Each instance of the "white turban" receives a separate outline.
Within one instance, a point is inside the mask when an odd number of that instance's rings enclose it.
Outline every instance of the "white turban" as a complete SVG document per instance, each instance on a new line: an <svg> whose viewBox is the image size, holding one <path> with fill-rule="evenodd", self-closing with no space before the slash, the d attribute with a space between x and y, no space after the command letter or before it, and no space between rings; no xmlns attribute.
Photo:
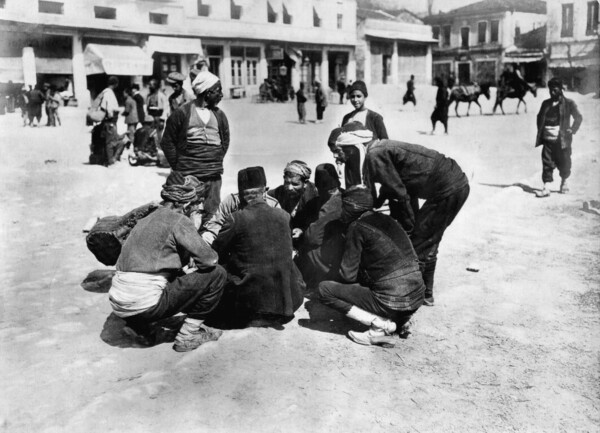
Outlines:
<svg viewBox="0 0 600 433"><path fill-rule="evenodd" d="M192 87L197 94L203 93L210 88L220 81L218 77L208 71L200 71L192 83Z"/></svg>
<svg viewBox="0 0 600 433"><path fill-rule="evenodd" d="M373 140L373 132L369 130L364 129L362 130L358 130L346 132L341 133L336 140L336 146L355 145L367 143Z"/></svg>

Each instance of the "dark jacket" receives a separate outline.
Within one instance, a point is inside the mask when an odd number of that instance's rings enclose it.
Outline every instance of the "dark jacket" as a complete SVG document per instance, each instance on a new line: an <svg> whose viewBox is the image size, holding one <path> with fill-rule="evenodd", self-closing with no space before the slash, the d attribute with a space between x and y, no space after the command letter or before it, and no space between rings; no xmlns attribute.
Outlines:
<svg viewBox="0 0 600 433"><path fill-rule="evenodd" d="M375 183L381 184L381 193L377 204L381 205L385 198L397 200L403 226L407 232L411 230L415 220L415 214L418 209L418 199L430 200L435 201L444 199L469 184L467 178L455 161L436 151L419 145L390 140L378 140L368 145L365 161L365 182L375 192Z"/></svg>
<svg viewBox="0 0 600 433"><path fill-rule="evenodd" d="M292 240L288 214L281 209L270 207L265 201L255 201L227 217L212 247L220 254L221 262L228 271L230 284L235 285L236 301L236 310L252 314L269 314L287 317L291 317L303 302L303 288L299 283L299 273L292 260Z"/></svg>
<svg viewBox="0 0 600 433"><path fill-rule="evenodd" d="M228 121L223 111L216 107L212 110L217 119L221 143L221 147L215 147L208 152L204 149L188 148L187 135L192 106L196 102L192 101L183 105L171 114L167 120L161 143L161 147L171 168L181 172L185 175L194 175L200 179L210 177L220 176L223 172L223 159L229 147L230 137ZM184 157L181 163L179 157Z"/></svg>
<svg viewBox="0 0 600 433"><path fill-rule="evenodd" d="M418 259L408 236L394 219L387 215L370 211L364 214L349 226L346 239L345 249L340 268L340 277L342 282L353 283L357 282L371 289L376 297L385 305L397 311L405 311L414 310L421 306L425 288L419 269Z"/></svg>
<svg viewBox="0 0 600 433"><path fill-rule="evenodd" d="M217 254L200 236L190 218L165 207L161 207L148 216L138 221L123 246L116 267L118 271L152 273L168 273L173 276L184 266L188 264L191 257L199 269L213 269L219 260Z"/></svg>
<svg viewBox="0 0 600 433"><path fill-rule="evenodd" d="M365 127L373 132L373 139L387 139L388 137L387 131L384 122L383 117L379 114L371 110L367 109L366 122ZM350 118L356 113L353 111L344 116L342 122L342 127L349 122Z"/></svg>
<svg viewBox="0 0 600 433"><path fill-rule="evenodd" d="M291 215L291 228L299 228L304 231L309 225L318 218L319 206L318 190L313 183L309 181L306 186L303 194L297 203L290 202L287 198L284 185L279 186L273 190L269 190L267 194L278 201L282 209Z"/></svg>
<svg viewBox="0 0 600 433"><path fill-rule="evenodd" d="M578 130L582 122L582 116L576 104L573 100L561 96L559 103L559 113L560 118L559 129L559 138L562 148L570 148L572 143L572 137ZM543 101L537 116L537 126L536 147L543 144L542 137L545 121L546 114L548 110L552 105L552 99L548 99ZM567 133L567 129L571 129L571 133ZM573 118L573 122L571 125L571 116Z"/></svg>
<svg viewBox="0 0 600 433"><path fill-rule="evenodd" d="M143 122L145 118L144 104L144 100L143 96L139 93L136 93L136 94L132 96L136 104L138 116L138 120L139 122Z"/></svg>

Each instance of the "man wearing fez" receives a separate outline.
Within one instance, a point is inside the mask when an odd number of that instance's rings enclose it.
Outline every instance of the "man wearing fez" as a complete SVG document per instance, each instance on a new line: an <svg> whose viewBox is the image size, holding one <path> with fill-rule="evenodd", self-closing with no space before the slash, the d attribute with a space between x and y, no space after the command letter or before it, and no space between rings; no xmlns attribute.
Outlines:
<svg viewBox="0 0 600 433"><path fill-rule="evenodd" d="M373 211L373 198L369 189L361 184L350 188L342 194L342 208L341 221L348 226L344 251L340 267L339 282L327 281L320 283L319 290L321 301L326 305L369 327L368 331L362 333L350 331L349 336L354 342L365 345L394 345L396 340L393 336L394 332L408 322L410 318L422 304L425 289L419 268L418 260L407 235L398 223L389 216Z"/></svg>
<svg viewBox="0 0 600 433"><path fill-rule="evenodd" d="M167 77L165 81L167 85L171 86L173 90L171 94L168 99L171 113L184 104L192 101L196 99L183 88L183 83L185 80L185 76L178 72L171 72Z"/></svg>
<svg viewBox="0 0 600 433"><path fill-rule="evenodd" d="M290 227L290 216L284 210L270 207L265 200L265 184L264 171L259 167L251 167L238 172L238 190L241 199L246 205L226 218L213 247L219 253L220 261L228 271L228 282L220 309L238 325L245 326L270 326L288 322L302 303L304 286L292 259L292 241Z"/></svg>
<svg viewBox="0 0 600 433"><path fill-rule="evenodd" d="M219 204L223 170L223 161L229 146L230 138L228 121L226 115L217 106L223 96L220 82L218 77L207 71L203 71L198 73L192 84L196 96L195 100L184 104L171 114L168 120L161 143L165 156L172 169L187 175L192 175L206 184L207 190L204 204L205 218L208 221L217 210Z"/></svg>
<svg viewBox="0 0 600 433"><path fill-rule="evenodd" d="M221 202L216 213L204 225L204 230L201 234L203 239L210 245L212 245L220 231L224 223L226 218L236 211L244 208L247 204L243 199L239 193L233 193L226 196ZM245 169L253 174L256 178L256 182L266 188L266 176L263 167L258 166ZM265 195L265 200L268 205L274 208L281 208L277 200L268 195Z"/></svg>
<svg viewBox="0 0 600 433"><path fill-rule="evenodd" d="M222 332L208 327L203 324L206 317L217 305L221 297L226 278L226 271L217 264L218 256L200 237L195 226L187 215L198 203L203 193L203 184L192 176L184 176L177 172L171 172L161 192L162 206L136 224L124 244L116 266L116 271L109 294L109 299L115 314L126 321L129 333L134 335L143 343L150 345L155 343L156 328L151 324L181 312L187 315L175 339L174 350L181 352L193 350L206 342L218 339ZM189 265L186 273L182 270Z"/></svg>

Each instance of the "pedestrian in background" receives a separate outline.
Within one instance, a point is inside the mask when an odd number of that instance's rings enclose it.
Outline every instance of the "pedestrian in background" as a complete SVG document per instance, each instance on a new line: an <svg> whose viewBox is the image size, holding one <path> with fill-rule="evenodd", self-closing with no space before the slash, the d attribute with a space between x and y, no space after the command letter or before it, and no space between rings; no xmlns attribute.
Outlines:
<svg viewBox="0 0 600 433"><path fill-rule="evenodd" d="M185 79L184 75L178 72L171 72L165 80L168 85L172 87L173 91L168 99L171 114L173 112L185 103L193 101L195 98L188 91L183 88L183 83Z"/></svg>
<svg viewBox="0 0 600 433"><path fill-rule="evenodd" d="M408 102L412 102L415 107L416 105L416 98L414 94L415 87L414 82L414 75L411 75L409 80L407 82L407 88L406 92L403 97L403 105L404 105Z"/></svg>
<svg viewBox="0 0 600 433"><path fill-rule="evenodd" d="M336 84L337 90L338 93L340 97L339 99L339 103L342 104L344 103L344 96L346 92L346 87L345 80L343 76L340 76Z"/></svg>
<svg viewBox="0 0 600 433"><path fill-rule="evenodd" d="M374 138L379 139L387 139L388 135L383 118L380 114L366 108L365 101L368 96L367 86L364 82L359 80L353 83L349 88L349 99L354 108L354 110L343 117L342 126L343 126L350 122L359 122L367 129L373 132Z"/></svg>
<svg viewBox="0 0 600 433"><path fill-rule="evenodd" d="M327 95L323 89L321 83L318 79L315 79L315 96L316 110L317 118L315 123L323 123L323 114L328 104Z"/></svg>
<svg viewBox="0 0 600 433"><path fill-rule="evenodd" d="M42 106L45 100L45 97L38 84L36 84L33 90L29 91L29 99L28 112L29 122L30 126L34 127L39 125L41 121L42 113ZM34 124L34 118L37 121Z"/></svg>
<svg viewBox="0 0 600 433"><path fill-rule="evenodd" d="M435 81L436 85L438 88L436 95L436 104L433 112L431 116L432 129L431 134L434 134L436 124L438 121L442 123L444 127L445 134L449 133L448 132L448 110L449 106L448 95L448 89L446 88L444 80L436 76Z"/></svg>
<svg viewBox="0 0 600 433"><path fill-rule="evenodd" d="M124 90L125 102L125 107L123 113L122 113L125 118L125 122L127 126L127 135L131 143L134 141L134 137L137 126L140 120L138 116L138 108L136 102L133 98L133 92L132 88L127 88Z"/></svg>
<svg viewBox="0 0 600 433"><path fill-rule="evenodd" d="M304 92L304 84L302 81L297 92L296 91L297 110L299 118L299 123L304 124L306 121L306 109L305 104L307 100L306 96Z"/></svg>
<svg viewBox="0 0 600 433"><path fill-rule="evenodd" d="M57 125L61 125L60 119L58 111L62 101L62 99L55 86L52 85L49 92L46 102L48 116L48 120L49 126L56 127Z"/></svg>
<svg viewBox="0 0 600 433"><path fill-rule="evenodd" d="M21 111L21 115L23 122L23 127L27 126L29 120L28 116L29 93L24 85L17 97L17 106Z"/></svg>
<svg viewBox="0 0 600 433"><path fill-rule="evenodd" d="M549 185L553 180L553 170L558 168L561 179L560 193L568 193L567 180L571 173L571 167L572 139L578 130L582 122L582 117L575 102L563 96L563 85L561 80L553 77L548 83L550 98L544 101L537 116L537 129L536 146L543 146L541 155L543 168L542 173L543 189L536 193L536 197L548 197L550 193ZM573 123L570 122L573 117Z"/></svg>
<svg viewBox="0 0 600 433"><path fill-rule="evenodd" d="M147 113L155 118L155 126L159 139L161 139L167 116L168 108L168 99L164 93L160 91L160 85L157 79L151 79L148 85L150 93L147 98Z"/></svg>
<svg viewBox="0 0 600 433"><path fill-rule="evenodd" d="M135 83L131 85L132 96L136 104L138 117L138 122L142 123L146 117L146 114L144 109L145 101L143 97L140 92L140 88L139 84Z"/></svg>

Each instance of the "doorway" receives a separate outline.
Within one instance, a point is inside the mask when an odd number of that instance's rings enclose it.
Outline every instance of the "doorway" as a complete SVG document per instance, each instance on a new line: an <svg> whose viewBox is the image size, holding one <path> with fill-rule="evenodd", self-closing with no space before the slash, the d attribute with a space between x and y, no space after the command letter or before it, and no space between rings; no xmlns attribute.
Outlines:
<svg viewBox="0 0 600 433"><path fill-rule="evenodd" d="M458 74L459 84L462 85L466 85L471 84L471 64L469 63L459 63L458 66Z"/></svg>

